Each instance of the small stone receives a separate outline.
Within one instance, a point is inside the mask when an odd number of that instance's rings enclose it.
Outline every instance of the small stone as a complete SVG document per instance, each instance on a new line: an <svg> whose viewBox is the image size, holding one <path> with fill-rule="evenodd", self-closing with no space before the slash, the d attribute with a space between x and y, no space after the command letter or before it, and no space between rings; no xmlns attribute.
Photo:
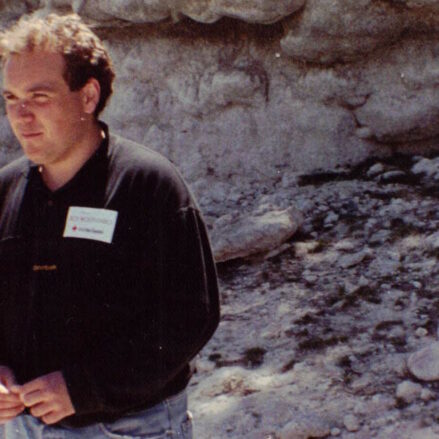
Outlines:
<svg viewBox="0 0 439 439"><path fill-rule="evenodd" d="M208 373L214 370L216 366L214 362L213 361L209 361L202 359L198 358L195 362L196 371L201 373L204 372Z"/></svg>
<svg viewBox="0 0 439 439"><path fill-rule="evenodd" d="M369 218L364 226L364 230L371 234L372 233L378 228L376 227L382 227L379 224L378 220L374 218Z"/></svg>
<svg viewBox="0 0 439 439"><path fill-rule="evenodd" d="M424 381L431 381L439 379L439 342L436 342L410 355L408 359L407 365L410 372L417 378Z"/></svg>
<svg viewBox="0 0 439 439"><path fill-rule="evenodd" d="M303 278L306 282L310 284L314 284L318 279L319 278L315 275L305 275L307 276L303 276Z"/></svg>
<svg viewBox="0 0 439 439"><path fill-rule="evenodd" d="M389 411L397 406L397 402L395 398L391 396L384 394L376 393L372 398L370 403L368 413L372 410L376 410L378 412L383 413Z"/></svg>
<svg viewBox="0 0 439 439"><path fill-rule="evenodd" d="M320 438L327 437L330 433L330 428L327 422L318 414L309 414L307 415L303 415L285 425L280 432L279 437L281 439L297 439Z"/></svg>
<svg viewBox="0 0 439 439"><path fill-rule="evenodd" d="M349 268L359 264L360 263L365 259L370 256L370 250L365 250L351 255L349 254L341 257L339 261L339 263L340 267L345 268Z"/></svg>
<svg viewBox="0 0 439 439"><path fill-rule="evenodd" d="M406 361L405 354L395 354L391 355L388 355L385 360L385 362L388 368L394 372L398 376L402 378L407 376L407 366Z"/></svg>
<svg viewBox="0 0 439 439"><path fill-rule="evenodd" d="M428 332L425 328L419 327L421 328L417 328L416 332L415 330L415 335L420 338L424 337L429 334L428 333Z"/></svg>
<svg viewBox="0 0 439 439"><path fill-rule="evenodd" d="M349 414L344 417L343 422L346 428L349 432L354 432L358 431L360 427L359 422L357 417L351 414Z"/></svg>
<svg viewBox="0 0 439 439"><path fill-rule="evenodd" d="M372 178L378 175L383 173L385 170L385 168L383 164L381 163L376 163L375 165L371 166L371 167L367 172L367 177Z"/></svg>
<svg viewBox="0 0 439 439"><path fill-rule="evenodd" d="M354 381L353 381L350 387L355 392L362 392L368 394L371 392L375 392L374 384L375 380L373 376L370 374L366 373Z"/></svg>
<svg viewBox="0 0 439 439"><path fill-rule="evenodd" d="M431 177L433 175L438 171L438 168L437 163L429 159L425 158L420 160L412 167L411 172L416 175L422 175L427 177Z"/></svg>
<svg viewBox="0 0 439 439"><path fill-rule="evenodd" d="M339 215L331 211L331 212L327 213L329 214L325 217L324 223L327 224L332 224L338 221L339 219Z"/></svg>
<svg viewBox="0 0 439 439"><path fill-rule="evenodd" d="M388 331L387 337L389 340L404 344L406 343L406 336L405 331L403 327L398 325Z"/></svg>
<svg viewBox="0 0 439 439"><path fill-rule="evenodd" d="M406 173L402 171L398 170L392 170L394 171L389 171L379 176L379 181L386 183L396 182L400 182L406 178Z"/></svg>
<svg viewBox="0 0 439 439"><path fill-rule="evenodd" d="M427 389L423 388L420 397L421 399L426 402L431 400L435 398L435 396L434 392L429 389Z"/></svg>
<svg viewBox="0 0 439 439"><path fill-rule="evenodd" d="M358 243L354 241L344 239L346 240L341 240L336 242L334 246L334 249L338 251L350 252L354 251L358 247Z"/></svg>
<svg viewBox="0 0 439 439"><path fill-rule="evenodd" d="M422 390L422 386L420 384L414 383L411 381L407 380L400 383L397 387L396 394L397 398L407 403L413 403L416 399L420 398Z"/></svg>
<svg viewBox="0 0 439 439"><path fill-rule="evenodd" d="M431 251L435 251L439 249L439 233L437 232L434 233L426 237L425 241L427 248Z"/></svg>
<svg viewBox="0 0 439 439"><path fill-rule="evenodd" d="M368 279L362 275L359 280L358 283L359 286L362 287L368 286L370 282L369 279Z"/></svg>
<svg viewBox="0 0 439 439"><path fill-rule="evenodd" d="M372 244L382 244L386 242L390 237L391 235L391 231L389 230L380 230L376 232L369 238L369 243Z"/></svg>
<svg viewBox="0 0 439 439"><path fill-rule="evenodd" d="M338 428L332 428L330 432L331 436L336 437L340 435L341 434L341 430Z"/></svg>
<svg viewBox="0 0 439 439"><path fill-rule="evenodd" d="M345 292L350 295L354 293L359 290L359 287L348 280L346 280L348 279L344 280L343 285Z"/></svg>

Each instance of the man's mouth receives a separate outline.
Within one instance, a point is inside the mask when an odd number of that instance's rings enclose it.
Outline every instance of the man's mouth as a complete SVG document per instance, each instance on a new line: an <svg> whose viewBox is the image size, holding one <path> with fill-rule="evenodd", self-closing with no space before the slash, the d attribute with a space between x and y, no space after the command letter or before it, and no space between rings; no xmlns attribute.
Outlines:
<svg viewBox="0 0 439 439"><path fill-rule="evenodd" d="M29 139L37 137L43 134L40 132L29 132L27 133L21 133L22 138L27 139Z"/></svg>

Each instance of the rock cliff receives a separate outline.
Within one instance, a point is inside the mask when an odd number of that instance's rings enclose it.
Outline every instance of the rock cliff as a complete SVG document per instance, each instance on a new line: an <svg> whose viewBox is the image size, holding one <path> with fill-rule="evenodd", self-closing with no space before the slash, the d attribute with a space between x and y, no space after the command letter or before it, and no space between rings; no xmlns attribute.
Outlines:
<svg viewBox="0 0 439 439"><path fill-rule="evenodd" d="M439 134L439 1L431 0L150 0L36 0L18 1L6 0L0 3L0 25L4 26L26 12L75 11L91 24L106 42L114 58L117 74L116 91L103 117L117 132L160 151L176 163L193 187L210 226L226 215L235 215L237 209L252 214L262 206L262 197L295 187L297 174L319 169L328 170L359 162L371 156L387 156L394 152L426 152L436 148ZM9 160L18 149L7 126L4 111L0 109L0 165ZM272 205L275 212L292 206L284 202Z"/></svg>

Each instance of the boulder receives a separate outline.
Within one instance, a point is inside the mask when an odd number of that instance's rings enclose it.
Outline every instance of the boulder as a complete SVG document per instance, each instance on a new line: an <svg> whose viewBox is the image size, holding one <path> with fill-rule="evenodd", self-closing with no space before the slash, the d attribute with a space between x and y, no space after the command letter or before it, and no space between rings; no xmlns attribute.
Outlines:
<svg viewBox="0 0 439 439"><path fill-rule="evenodd" d="M291 14L301 8L306 0L282 0L274 2L270 0L240 0L232 2L225 0L151 0L147 1L139 0L42 0L42 6L49 9L56 8L69 7L76 12L98 21L115 19L132 23L154 23L169 18L176 20L182 15L203 23L212 23L223 17L234 17L245 21L269 24L279 20Z"/></svg>
<svg viewBox="0 0 439 439"><path fill-rule="evenodd" d="M267 252L279 246L293 235L298 229L303 220L302 215L294 208L292 207L282 211L271 211L259 216L239 216L235 219L230 215L219 219L214 225L212 237L214 255L217 262L246 257L260 253Z"/></svg>
<svg viewBox="0 0 439 439"><path fill-rule="evenodd" d="M285 53L295 58L310 62L329 64L350 61L371 53L382 47L387 47L400 39L403 33L407 31L423 33L427 30L437 31L439 26L439 19L437 15L439 8L437 2L425 1L414 2L409 1L387 2L378 2L371 0L360 0L353 2L349 0L308 0L300 17L293 17L289 23L289 30L282 40L282 47Z"/></svg>
<svg viewBox="0 0 439 439"><path fill-rule="evenodd" d="M439 379L439 342L435 342L414 353L409 356L407 364L409 370L417 379L425 381L433 381Z"/></svg>

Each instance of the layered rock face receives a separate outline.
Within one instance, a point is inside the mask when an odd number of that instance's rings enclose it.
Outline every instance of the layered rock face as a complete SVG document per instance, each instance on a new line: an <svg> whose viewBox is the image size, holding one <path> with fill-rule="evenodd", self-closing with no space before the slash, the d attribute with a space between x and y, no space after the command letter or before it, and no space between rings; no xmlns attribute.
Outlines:
<svg viewBox="0 0 439 439"><path fill-rule="evenodd" d="M75 11L95 26L96 32L104 38L112 54L118 75L113 98L103 117L117 132L160 151L177 164L194 189L210 223L240 206L250 211L258 206L260 198L281 188L294 187L295 174L356 163L372 155L387 155L394 151L422 152L435 147L439 131L439 0L200 0L32 0L19 2L10 0L0 3L3 26L27 11ZM0 119L1 164L10 159L16 148L3 114Z"/></svg>

